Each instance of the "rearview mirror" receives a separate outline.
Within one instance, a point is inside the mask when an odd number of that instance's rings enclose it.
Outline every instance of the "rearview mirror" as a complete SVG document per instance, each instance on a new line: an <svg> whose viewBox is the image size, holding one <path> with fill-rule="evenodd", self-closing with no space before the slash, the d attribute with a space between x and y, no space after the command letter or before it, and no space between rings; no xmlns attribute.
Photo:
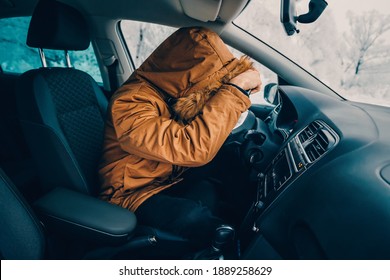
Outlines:
<svg viewBox="0 0 390 280"><path fill-rule="evenodd" d="M299 30L297 28L297 22L306 24L311 23L317 20L326 8L328 4L325 0L310 0L309 5L309 9L308 13L301 15L297 16L296 5L296 0L281 0L281 21L288 36L292 36L295 32L299 33Z"/></svg>

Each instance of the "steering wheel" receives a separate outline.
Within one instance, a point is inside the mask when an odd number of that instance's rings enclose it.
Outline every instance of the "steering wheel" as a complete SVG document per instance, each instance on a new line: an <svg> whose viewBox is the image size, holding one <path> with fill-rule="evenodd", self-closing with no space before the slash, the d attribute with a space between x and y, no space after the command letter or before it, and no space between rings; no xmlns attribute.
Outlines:
<svg viewBox="0 0 390 280"><path fill-rule="evenodd" d="M245 140L244 138L247 131L253 129L255 125L256 121L256 117L253 112L252 113L249 109L241 114L238 121L228 137L225 142L224 145L228 145L234 143L241 144Z"/></svg>
<svg viewBox="0 0 390 280"><path fill-rule="evenodd" d="M247 118L249 113L247 109L246 111L241 114L237 122L232 131L232 133L234 133L233 130L234 132L236 128L237 130L242 124L243 126L243 124Z"/></svg>

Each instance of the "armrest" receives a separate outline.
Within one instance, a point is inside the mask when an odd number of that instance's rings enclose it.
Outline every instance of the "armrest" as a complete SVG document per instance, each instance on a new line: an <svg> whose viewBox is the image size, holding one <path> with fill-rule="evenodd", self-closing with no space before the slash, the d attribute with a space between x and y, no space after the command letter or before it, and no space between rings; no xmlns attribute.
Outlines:
<svg viewBox="0 0 390 280"><path fill-rule="evenodd" d="M76 238L86 238L87 240L112 244L117 244L127 240L136 227L136 217L131 211L90 196L64 188L56 188L35 202L35 207L44 224L48 230L63 234L69 237Z"/></svg>

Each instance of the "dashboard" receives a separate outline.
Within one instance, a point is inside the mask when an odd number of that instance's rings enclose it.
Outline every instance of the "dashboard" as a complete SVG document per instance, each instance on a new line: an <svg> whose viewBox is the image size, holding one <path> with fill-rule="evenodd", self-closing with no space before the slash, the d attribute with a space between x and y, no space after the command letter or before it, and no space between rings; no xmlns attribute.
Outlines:
<svg viewBox="0 0 390 280"><path fill-rule="evenodd" d="M256 119L254 126L262 140L249 148L262 154L251 163L251 167L256 174L256 194L243 226L242 242L243 258L254 259L390 259L390 175L390 108L349 102L306 89L281 85L279 89L280 102L263 121ZM247 156L252 154L246 151Z"/></svg>

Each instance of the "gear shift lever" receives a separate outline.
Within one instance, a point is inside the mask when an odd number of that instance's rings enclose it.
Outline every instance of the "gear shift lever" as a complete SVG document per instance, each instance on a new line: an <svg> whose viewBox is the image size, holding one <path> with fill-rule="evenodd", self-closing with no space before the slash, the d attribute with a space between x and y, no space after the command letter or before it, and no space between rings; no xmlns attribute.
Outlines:
<svg viewBox="0 0 390 280"><path fill-rule="evenodd" d="M223 251L226 246L227 245L233 241L235 233L235 231L231 226L227 225L221 225L216 228L213 240L212 241L211 247L208 248L201 251L197 253L193 256L190 258L194 259L211 260L223 259L223 254L222 256Z"/></svg>
<svg viewBox="0 0 390 280"><path fill-rule="evenodd" d="M214 237L212 244L212 249L216 252L220 252L222 251L224 246L233 241L235 233L234 229L231 226L227 225L222 225L217 228L216 229Z"/></svg>

